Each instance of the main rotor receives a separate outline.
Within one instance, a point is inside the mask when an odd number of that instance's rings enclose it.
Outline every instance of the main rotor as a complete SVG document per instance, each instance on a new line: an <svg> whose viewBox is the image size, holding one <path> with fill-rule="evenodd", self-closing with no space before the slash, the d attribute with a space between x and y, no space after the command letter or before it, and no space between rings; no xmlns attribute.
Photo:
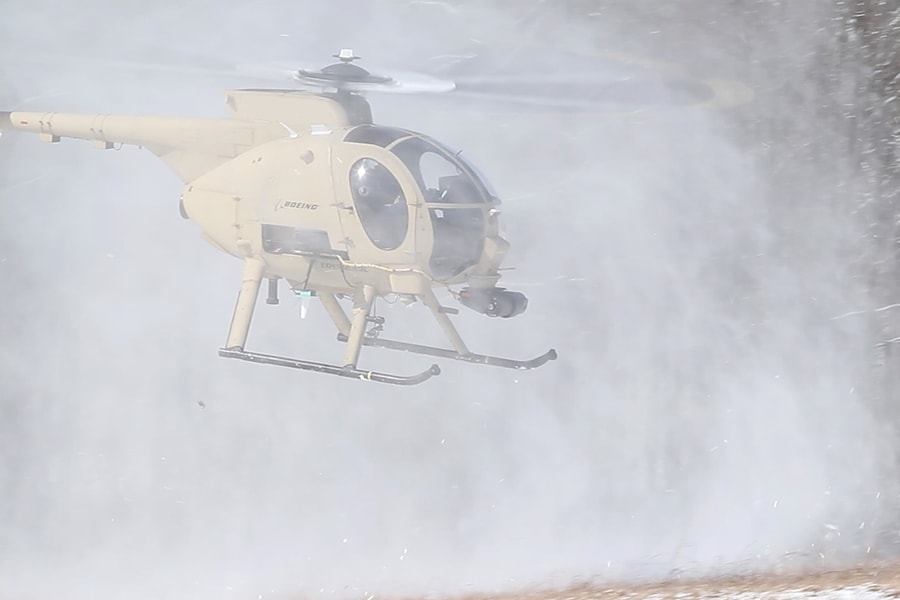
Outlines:
<svg viewBox="0 0 900 600"><path fill-rule="evenodd" d="M293 72L292 76L295 81L305 86L332 91L351 93L380 92L403 93L414 93L445 92L451 91L456 88L453 82L417 73L404 73L398 77L374 73L353 63L361 58L350 48L343 48L337 54L331 55L339 61L318 69L299 69Z"/></svg>

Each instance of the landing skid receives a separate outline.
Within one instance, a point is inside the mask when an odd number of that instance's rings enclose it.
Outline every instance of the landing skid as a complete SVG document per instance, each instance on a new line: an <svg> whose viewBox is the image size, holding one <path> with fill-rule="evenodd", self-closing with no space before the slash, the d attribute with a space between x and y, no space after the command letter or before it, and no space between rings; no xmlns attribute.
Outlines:
<svg viewBox="0 0 900 600"><path fill-rule="evenodd" d="M450 343L452 349L433 347L372 337L366 330L369 323L376 323L375 331L379 331L384 321L381 317L370 317L377 290L373 286L365 285L353 289L353 304L349 318L333 292L319 291L318 295L339 333L337 338L346 344L342 366L273 355L251 352L244 350L256 301L265 271L265 264L258 258L249 256L245 260L241 286L225 345L218 352L220 357L239 359L250 362L279 366L361 380L400 385L417 385L441 373L439 366L434 364L427 370L414 375L405 376L359 369L358 364L361 348L366 345L480 364L523 370L536 368L558 357L553 349L538 357L523 361L471 353L447 315L449 311L441 306L430 287L425 289L419 296L430 310ZM270 283L268 303L277 303L277 288Z"/></svg>
<svg viewBox="0 0 900 600"><path fill-rule="evenodd" d="M420 384L441 373L438 365L433 365L427 370L419 374L408 376L403 376L329 364L245 351L239 348L223 348L218 351L218 356L226 358L234 358L251 362L299 369L355 379L406 386Z"/></svg>
<svg viewBox="0 0 900 600"><path fill-rule="evenodd" d="M544 354L535 358L523 361L499 357L471 353L465 354L460 354L453 350L410 343L376 338L366 338L361 342L365 346L376 347L403 351L479 364L522 370L527 370L539 367L551 360L555 360L558 356L554 348ZM341 342L348 342L348 337L343 334L338 334L337 339Z"/></svg>

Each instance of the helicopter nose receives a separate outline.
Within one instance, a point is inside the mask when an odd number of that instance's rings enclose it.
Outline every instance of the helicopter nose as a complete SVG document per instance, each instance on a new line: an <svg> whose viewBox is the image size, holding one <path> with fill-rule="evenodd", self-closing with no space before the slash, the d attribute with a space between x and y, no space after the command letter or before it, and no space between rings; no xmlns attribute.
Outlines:
<svg viewBox="0 0 900 600"><path fill-rule="evenodd" d="M489 264L493 265L497 268L502 263L509 250L510 246L509 242L497 235L490 235L485 240L483 252Z"/></svg>

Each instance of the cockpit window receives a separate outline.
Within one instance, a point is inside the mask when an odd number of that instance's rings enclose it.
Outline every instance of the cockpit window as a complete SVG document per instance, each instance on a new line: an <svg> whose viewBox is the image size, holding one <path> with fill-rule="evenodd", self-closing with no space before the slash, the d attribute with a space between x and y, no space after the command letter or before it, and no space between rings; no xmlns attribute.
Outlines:
<svg viewBox="0 0 900 600"><path fill-rule="evenodd" d="M429 264L430 271L437 279L449 279L459 274L479 261L483 250L485 231L485 221L484 210L480 208L429 208L434 235L434 244Z"/></svg>
<svg viewBox="0 0 900 600"><path fill-rule="evenodd" d="M481 170L473 163L468 160L463 154L461 150L455 150L444 144L434 139L427 136L421 136L450 155L451 155L481 183L490 197L496 201L499 201L499 198L494 187Z"/></svg>
<svg viewBox="0 0 900 600"><path fill-rule="evenodd" d="M439 279L450 279L479 261L483 248L486 223L485 213L490 196L474 174L442 148L426 139L416 136L398 142L389 149L400 158L416 180L426 200L432 225L434 240L429 267L432 274Z"/></svg>
<svg viewBox="0 0 900 600"><path fill-rule="evenodd" d="M450 153L440 145L422 136L418 136L403 140L390 148L404 163L416 179L423 191L427 202L478 203L487 202L493 198L488 188L458 156Z"/></svg>
<svg viewBox="0 0 900 600"><path fill-rule="evenodd" d="M422 153L419 159L420 174L426 189L437 191L441 189L441 181L449 177L456 177L459 173L458 169L450 162L446 158L435 152L429 151ZM437 198L429 197L425 199L434 202Z"/></svg>
<svg viewBox="0 0 900 600"><path fill-rule="evenodd" d="M364 143L376 145L382 147L386 147L398 139L411 135L409 131L397 128L373 125L363 125L353 129L345 136L344 141L358 143Z"/></svg>
<svg viewBox="0 0 900 600"><path fill-rule="evenodd" d="M362 158L354 163L350 170L349 176L351 191L359 218L366 233L375 245L382 250L393 250L399 247L406 237L409 221L406 198L397 179L383 164L372 158Z"/></svg>

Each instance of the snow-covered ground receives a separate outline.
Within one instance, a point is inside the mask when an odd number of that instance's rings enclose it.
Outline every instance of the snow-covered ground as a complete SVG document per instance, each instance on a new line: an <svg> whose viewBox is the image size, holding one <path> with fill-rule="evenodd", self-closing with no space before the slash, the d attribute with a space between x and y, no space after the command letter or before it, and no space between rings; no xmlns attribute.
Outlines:
<svg viewBox="0 0 900 600"><path fill-rule="evenodd" d="M866 585L822 590L806 590L756 591L726 591L694 592L686 591L673 594L664 592L647 595L627 591L617 592L611 597L628 598L647 600L687 599L758 600L804 600L810 598L840 600L880 600L897 597L893 591L877 586ZM601 594L592 598L604 598Z"/></svg>
<svg viewBox="0 0 900 600"><path fill-rule="evenodd" d="M612 599L657 600L803 600L810 599L853 600L874 600L895 599L900 597L900 570L896 564L883 564L816 572L785 574L728 576L683 580L679 579L648 583L590 584L552 591L526 591L516 594L472 597L466 600L603 600Z"/></svg>

